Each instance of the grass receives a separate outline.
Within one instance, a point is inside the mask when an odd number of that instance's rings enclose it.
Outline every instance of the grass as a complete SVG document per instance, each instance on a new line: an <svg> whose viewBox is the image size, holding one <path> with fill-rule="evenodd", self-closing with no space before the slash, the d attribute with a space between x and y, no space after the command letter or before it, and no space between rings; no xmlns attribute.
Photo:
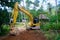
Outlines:
<svg viewBox="0 0 60 40"><path fill-rule="evenodd" d="M60 33L51 31L44 31L44 35L47 39L48 40L60 40Z"/></svg>
<svg viewBox="0 0 60 40"><path fill-rule="evenodd" d="M17 22L15 26L17 27L21 27L28 24L26 21L25 25L23 22Z"/></svg>

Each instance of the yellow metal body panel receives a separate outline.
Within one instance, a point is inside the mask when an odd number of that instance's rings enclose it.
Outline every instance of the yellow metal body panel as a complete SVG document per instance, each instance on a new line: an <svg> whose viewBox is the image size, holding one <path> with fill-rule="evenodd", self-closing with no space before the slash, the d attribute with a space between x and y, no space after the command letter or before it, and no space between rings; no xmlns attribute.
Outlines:
<svg viewBox="0 0 60 40"><path fill-rule="evenodd" d="M14 6L14 8L12 12L12 16L11 17L13 18L13 22L11 23L11 27L14 26L15 22L16 24L16 20L18 15L18 3L16 2Z"/></svg>

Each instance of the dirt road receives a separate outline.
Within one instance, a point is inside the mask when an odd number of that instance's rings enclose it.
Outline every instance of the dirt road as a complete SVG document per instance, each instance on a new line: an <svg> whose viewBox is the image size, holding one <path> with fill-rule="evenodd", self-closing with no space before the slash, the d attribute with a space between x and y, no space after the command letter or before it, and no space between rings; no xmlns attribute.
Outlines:
<svg viewBox="0 0 60 40"><path fill-rule="evenodd" d="M10 36L10 35L2 39L0 39L1 40L46 40L46 38L45 38L43 33L41 32L39 31L41 30L30 30L22 32L18 35L16 36Z"/></svg>

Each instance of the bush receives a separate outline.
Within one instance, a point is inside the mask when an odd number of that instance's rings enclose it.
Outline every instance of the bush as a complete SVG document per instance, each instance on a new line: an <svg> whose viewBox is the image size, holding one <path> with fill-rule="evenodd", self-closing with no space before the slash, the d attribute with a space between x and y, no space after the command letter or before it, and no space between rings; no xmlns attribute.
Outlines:
<svg viewBox="0 0 60 40"><path fill-rule="evenodd" d="M0 36L1 36L5 35L9 33L10 29L9 25L2 25L1 28Z"/></svg>
<svg viewBox="0 0 60 40"><path fill-rule="evenodd" d="M60 35L59 33L57 36L56 35L54 40L60 40Z"/></svg>
<svg viewBox="0 0 60 40"><path fill-rule="evenodd" d="M52 30L60 30L60 23L56 24L58 23L53 23L52 26Z"/></svg>
<svg viewBox="0 0 60 40"><path fill-rule="evenodd" d="M56 15L52 15L51 17L50 15L50 22L56 22L57 16Z"/></svg>
<svg viewBox="0 0 60 40"><path fill-rule="evenodd" d="M9 12L8 14L7 9L2 10L1 8L0 11L0 26L3 24L9 24L10 19L9 16Z"/></svg>
<svg viewBox="0 0 60 40"><path fill-rule="evenodd" d="M41 27L43 30L49 30L51 27L49 23L47 23Z"/></svg>
<svg viewBox="0 0 60 40"><path fill-rule="evenodd" d="M56 24L58 23L52 23L54 22L50 23L47 23L41 27L41 29L46 30L60 30L60 23Z"/></svg>

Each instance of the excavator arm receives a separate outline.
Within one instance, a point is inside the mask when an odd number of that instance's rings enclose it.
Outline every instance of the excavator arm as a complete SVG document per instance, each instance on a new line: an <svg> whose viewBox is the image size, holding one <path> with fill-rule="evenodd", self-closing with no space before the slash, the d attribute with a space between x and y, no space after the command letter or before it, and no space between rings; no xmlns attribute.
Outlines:
<svg viewBox="0 0 60 40"><path fill-rule="evenodd" d="M33 24L33 18L31 14L32 13L30 13L22 7L18 9L21 9L19 10L26 14L29 18L29 22L30 20L29 25L30 26L34 25Z"/></svg>
<svg viewBox="0 0 60 40"><path fill-rule="evenodd" d="M12 14L13 22L11 24L12 27L16 22L17 16L18 16L18 12L19 10L26 14L28 17L29 15L29 21L30 19L29 26L32 26L33 24L33 18L31 14L26 10L22 7L19 8L18 3L17 1L14 6L14 8Z"/></svg>

